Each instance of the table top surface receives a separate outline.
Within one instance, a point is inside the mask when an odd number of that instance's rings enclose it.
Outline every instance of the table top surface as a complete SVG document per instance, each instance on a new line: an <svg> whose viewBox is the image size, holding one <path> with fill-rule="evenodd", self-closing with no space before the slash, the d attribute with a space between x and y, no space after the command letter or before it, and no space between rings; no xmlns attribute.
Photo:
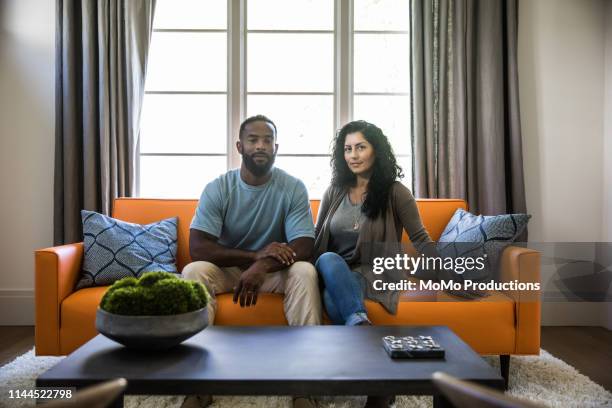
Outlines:
<svg viewBox="0 0 612 408"><path fill-rule="evenodd" d="M445 326L327 326L291 327L287 326L259 327L211 326L172 349L158 352L130 350L101 335L95 337L37 378L37 386L82 386L122 376L128 380L128 393L174 394L206 391L218 395L288 395L302 393L309 395L361 395L374 393L384 386L385 392L405 391L410 387L413 394L428 394L432 391L431 375L438 370L454 376L499 388L503 387L503 380L499 373ZM387 336L430 335L445 349L445 359L394 360L389 358L382 345L382 337Z"/></svg>

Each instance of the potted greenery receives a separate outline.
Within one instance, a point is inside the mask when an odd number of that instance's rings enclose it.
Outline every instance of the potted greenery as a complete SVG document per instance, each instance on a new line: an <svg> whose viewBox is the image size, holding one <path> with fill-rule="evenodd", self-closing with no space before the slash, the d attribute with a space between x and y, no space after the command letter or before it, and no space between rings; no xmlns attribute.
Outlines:
<svg viewBox="0 0 612 408"><path fill-rule="evenodd" d="M209 294L204 286L197 282L184 280L171 273L163 272L147 272L139 278L129 277L116 281L105 293L98 308L96 318L96 328L102 334L130 348L147 349L163 349L173 347L204 329L209 324L206 306L210 300Z"/></svg>

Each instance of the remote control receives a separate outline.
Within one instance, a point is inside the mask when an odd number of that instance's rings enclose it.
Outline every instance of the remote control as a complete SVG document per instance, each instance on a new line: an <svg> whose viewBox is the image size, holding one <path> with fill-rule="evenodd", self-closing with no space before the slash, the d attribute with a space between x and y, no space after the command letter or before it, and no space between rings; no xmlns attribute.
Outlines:
<svg viewBox="0 0 612 408"><path fill-rule="evenodd" d="M392 336L387 336L383 337L383 346L391 358L398 359L425 358L444 358L445 354L445 350L429 336L419 335L421 336L404 336L400 337Z"/></svg>

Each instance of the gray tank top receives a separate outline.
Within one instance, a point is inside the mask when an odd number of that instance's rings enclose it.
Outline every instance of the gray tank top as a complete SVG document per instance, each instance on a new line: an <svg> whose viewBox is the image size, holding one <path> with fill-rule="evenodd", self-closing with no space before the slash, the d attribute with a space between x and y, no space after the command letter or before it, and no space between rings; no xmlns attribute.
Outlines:
<svg viewBox="0 0 612 408"><path fill-rule="evenodd" d="M351 258L355 249L360 229L366 217L361 211L362 204L352 204L347 193L331 219L330 226L330 236L329 249L338 254L346 260Z"/></svg>

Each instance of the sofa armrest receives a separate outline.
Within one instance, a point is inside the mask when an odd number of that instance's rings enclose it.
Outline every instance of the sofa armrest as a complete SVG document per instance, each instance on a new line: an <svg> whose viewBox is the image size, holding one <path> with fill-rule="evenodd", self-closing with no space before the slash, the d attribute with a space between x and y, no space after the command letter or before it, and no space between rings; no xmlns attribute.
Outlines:
<svg viewBox="0 0 612 408"><path fill-rule="evenodd" d="M517 291L503 292L515 301L516 337L515 354L539 354L540 346L541 300L540 291ZM500 267L500 277L502 282L508 282L516 280L521 283L537 283L541 285L540 267L540 253L532 249L510 246L503 251Z"/></svg>
<svg viewBox="0 0 612 408"><path fill-rule="evenodd" d="M63 300L72 293L80 273L83 253L83 243L76 243L66 245L42 249L35 251L35 345L36 355L61 355L59 338L60 322L60 307Z"/></svg>

